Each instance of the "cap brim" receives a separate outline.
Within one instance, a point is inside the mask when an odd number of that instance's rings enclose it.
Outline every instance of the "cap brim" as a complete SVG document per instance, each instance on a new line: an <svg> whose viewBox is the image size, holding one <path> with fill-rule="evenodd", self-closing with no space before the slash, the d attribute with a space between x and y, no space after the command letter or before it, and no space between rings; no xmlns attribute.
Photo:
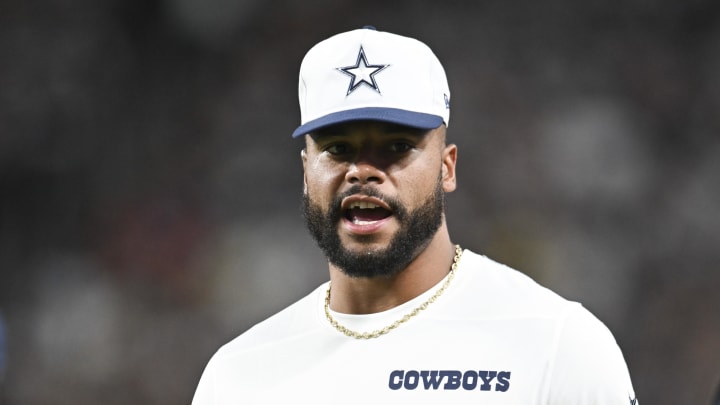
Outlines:
<svg viewBox="0 0 720 405"><path fill-rule="evenodd" d="M438 128L444 122L442 117L436 115L391 108L373 107L368 107L343 111L329 114L301 125L293 132L292 137L295 138L312 132L324 127L331 125L350 121L363 120L373 120L387 122L427 130Z"/></svg>

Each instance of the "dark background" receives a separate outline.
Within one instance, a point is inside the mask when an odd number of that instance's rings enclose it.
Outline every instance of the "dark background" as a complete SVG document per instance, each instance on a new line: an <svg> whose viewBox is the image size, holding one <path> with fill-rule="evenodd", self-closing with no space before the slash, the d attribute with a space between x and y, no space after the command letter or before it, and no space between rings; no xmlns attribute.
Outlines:
<svg viewBox="0 0 720 405"><path fill-rule="evenodd" d="M453 93L449 138L459 146L459 189L448 197L448 219L454 241L521 270L570 299L582 302L612 329L625 354L639 399L644 404L708 404L720 377L720 73L720 1L447 1L215 0L35 1L0 0L0 303L6 341L0 360L4 404L188 404L206 362L220 345L327 279L326 264L304 229L299 210L302 177L299 153L302 143L289 137L298 123L297 72L304 53L321 38L368 24L426 41L444 63Z"/></svg>

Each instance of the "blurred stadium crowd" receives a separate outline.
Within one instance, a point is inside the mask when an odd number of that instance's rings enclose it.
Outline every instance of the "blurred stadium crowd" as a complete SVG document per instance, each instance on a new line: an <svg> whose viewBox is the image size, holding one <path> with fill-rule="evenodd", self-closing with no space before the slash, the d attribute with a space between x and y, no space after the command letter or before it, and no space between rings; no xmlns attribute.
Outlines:
<svg viewBox="0 0 720 405"><path fill-rule="evenodd" d="M613 330L625 354L642 404L708 404L720 378L720 2L712 1L431 1L229 0L31 1L5 0L0 7L0 404L188 404L204 365L216 348L254 323L296 299L327 278L325 262L305 232L299 210L302 177L299 154L302 143L289 137L299 120L296 79L300 61L308 47L331 34L367 25L419 38L430 45L444 63L454 95L449 139L459 145L459 190L448 196L448 222L456 242L524 271L542 283L591 309Z"/></svg>

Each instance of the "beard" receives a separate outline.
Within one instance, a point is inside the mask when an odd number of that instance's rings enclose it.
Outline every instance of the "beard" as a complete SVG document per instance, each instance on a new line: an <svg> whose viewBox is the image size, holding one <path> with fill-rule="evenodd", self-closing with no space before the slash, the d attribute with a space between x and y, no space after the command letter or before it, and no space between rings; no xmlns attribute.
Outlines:
<svg viewBox="0 0 720 405"><path fill-rule="evenodd" d="M372 187L354 186L339 196L324 210L317 204L313 203L307 193L303 193L302 208L308 230L329 261L347 275L355 278L390 277L399 273L411 263L430 242L442 223L445 201L440 177L434 190L420 206L412 211L408 211L397 199L385 196ZM362 194L373 197L380 198L388 204L400 227L388 246L383 249L366 249L359 252L350 251L342 245L338 231L338 224L342 219L343 213L340 207L343 199L354 194ZM358 236L358 241L371 240L372 235Z"/></svg>

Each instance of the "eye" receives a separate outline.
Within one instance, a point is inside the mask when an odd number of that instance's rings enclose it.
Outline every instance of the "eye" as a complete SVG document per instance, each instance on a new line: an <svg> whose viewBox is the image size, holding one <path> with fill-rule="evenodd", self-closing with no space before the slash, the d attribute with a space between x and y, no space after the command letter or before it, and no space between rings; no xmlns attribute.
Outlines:
<svg viewBox="0 0 720 405"><path fill-rule="evenodd" d="M396 141L390 145L390 149L392 152L399 153L404 153L409 151L414 148L414 145L406 141Z"/></svg>
<svg viewBox="0 0 720 405"><path fill-rule="evenodd" d="M349 153L350 149L349 145L345 143L332 143L334 144L330 144L324 148L324 150L332 155L341 155Z"/></svg>

